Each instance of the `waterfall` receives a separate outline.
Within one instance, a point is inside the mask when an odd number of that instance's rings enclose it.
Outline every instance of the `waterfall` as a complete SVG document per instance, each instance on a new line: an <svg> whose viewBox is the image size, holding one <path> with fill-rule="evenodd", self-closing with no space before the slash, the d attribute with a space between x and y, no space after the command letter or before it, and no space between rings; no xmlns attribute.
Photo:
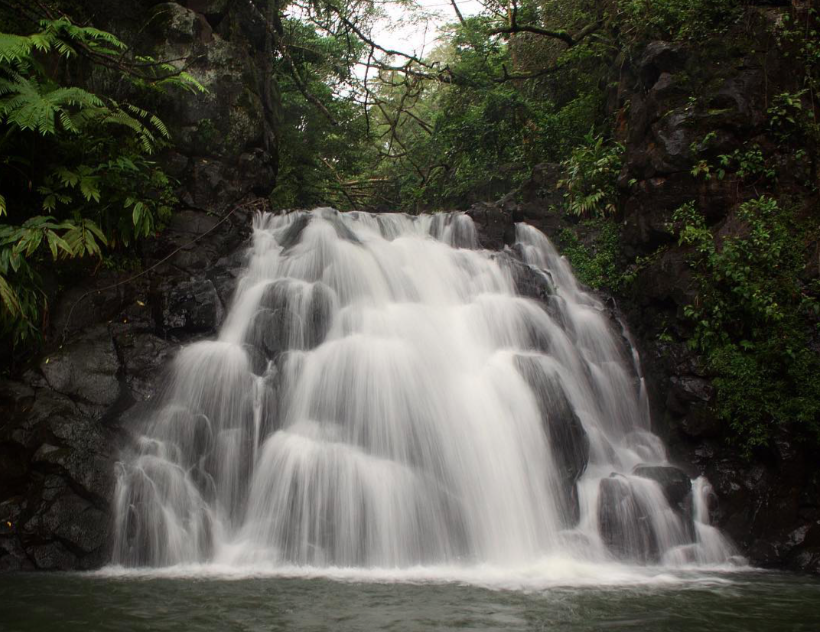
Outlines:
<svg viewBox="0 0 820 632"><path fill-rule="evenodd" d="M461 213L425 215L342 213L324 207L310 212L256 216L247 266L218 339L189 345L176 356L166 385L133 448L119 464L113 561L124 566L163 566L188 563L258 564L395 568L439 564L513 565L556 554L583 561L621 561L638 564L718 564L731 560L736 553L708 519L708 481L694 482L668 463L663 443L652 432L639 359L625 332L598 299L579 285L569 266L543 234L524 223L517 226L515 245L500 254L479 249L473 220Z"/></svg>

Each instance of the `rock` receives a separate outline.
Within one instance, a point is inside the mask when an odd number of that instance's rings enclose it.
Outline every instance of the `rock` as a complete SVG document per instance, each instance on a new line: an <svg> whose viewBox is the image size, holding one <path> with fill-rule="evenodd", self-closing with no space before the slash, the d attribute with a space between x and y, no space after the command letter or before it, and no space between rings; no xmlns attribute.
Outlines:
<svg viewBox="0 0 820 632"><path fill-rule="evenodd" d="M166 331L183 330L189 333L214 333L224 318L224 309L215 287L209 279L195 278L175 285L163 296L164 302L161 314L160 326Z"/></svg>
<svg viewBox="0 0 820 632"><path fill-rule="evenodd" d="M692 488L691 480L686 473L678 468L672 466L638 465L633 470L634 475L653 480L657 482L661 487L671 507L683 510L687 497L691 494Z"/></svg>
<svg viewBox="0 0 820 632"><path fill-rule="evenodd" d="M658 542L651 527L650 512L643 504L627 478L614 474L607 478L601 479L599 486L598 509L598 529L603 541L610 551L618 558L643 563L655 561L658 557Z"/></svg>
<svg viewBox="0 0 820 632"><path fill-rule="evenodd" d="M48 544L32 546L29 551L37 568L41 570L73 570L77 568L77 561L75 556L60 542L52 542Z"/></svg>
<svg viewBox="0 0 820 632"><path fill-rule="evenodd" d="M576 483L585 470L589 459L589 438L580 420L571 405L557 374L551 367L536 356L517 356L515 360L517 368L533 391L543 418L556 470L560 475L563 494L562 503L572 524L577 522L579 514L578 500Z"/></svg>
<svg viewBox="0 0 820 632"><path fill-rule="evenodd" d="M476 229L479 243L483 248L493 250L500 250L506 245L512 245L515 241L515 231L514 222L520 220L513 217L513 213L505 211L496 204L478 203L469 208L466 213L474 222Z"/></svg>
<svg viewBox="0 0 820 632"><path fill-rule="evenodd" d="M193 0L185 7L173 2L159 4L153 10L154 19L148 22L154 58L163 59L179 59L188 73L204 87L206 91L189 94L184 98L165 98L159 112L162 119L178 132L175 136L175 153L184 155L188 161L172 158L176 175L181 180L180 197L190 207L213 212L224 212L225 207L252 192L267 196L275 181L277 158L275 124L277 103L266 91L262 63L266 31L260 12L252 2L228 3L223 1Z"/></svg>
<svg viewBox="0 0 820 632"><path fill-rule="evenodd" d="M213 36L209 25L202 15L186 8L175 2L165 2L154 6L154 22L159 25L163 36L170 44L190 44L199 39L204 42L211 41Z"/></svg>
<svg viewBox="0 0 820 632"><path fill-rule="evenodd" d="M542 271L515 258L503 254L496 259L511 272L517 292L521 296L532 299L548 305L555 294L554 284L548 272Z"/></svg>
<svg viewBox="0 0 820 632"><path fill-rule="evenodd" d="M683 307L690 304L695 298L697 294L697 287L689 261L689 252L673 249L660 255L654 263L639 272L637 280L641 288L640 294L637 298L642 305L664 303L682 316Z"/></svg>
<svg viewBox="0 0 820 632"><path fill-rule="evenodd" d="M652 87L663 73L674 73L683 69L688 57L688 52L683 44L663 41L656 41L650 43L646 46L638 63L640 75L645 86Z"/></svg>
<svg viewBox="0 0 820 632"><path fill-rule="evenodd" d="M257 350L249 356L254 366L261 369L257 356L259 352L269 360L274 360L282 353L289 350L313 349L323 341L329 329L333 302L333 292L323 283L306 284L287 279L280 279L269 284L265 289L259 303L259 308L248 328L245 340L246 345Z"/></svg>
<svg viewBox="0 0 820 632"><path fill-rule="evenodd" d="M34 566L27 556L18 539L11 537L0 535L0 573L6 572L34 570Z"/></svg>
<svg viewBox="0 0 820 632"><path fill-rule="evenodd" d="M87 501L69 491L58 497L44 512L39 513L24 525L24 531L46 539L55 537L87 554L102 550L107 543L108 531L107 516Z"/></svg>
<svg viewBox="0 0 820 632"><path fill-rule="evenodd" d="M133 398L138 401L143 401L151 398L159 389L165 374L166 367L170 360L175 355L176 346L151 333L127 331L116 336L116 344L122 358L125 381Z"/></svg>
<svg viewBox="0 0 820 632"><path fill-rule="evenodd" d="M54 353L48 355L40 364L40 369L51 388L60 393L79 398L98 406L107 407L114 403L119 396L119 385L117 374L120 367L113 341L106 325L98 325L85 332L79 337Z"/></svg>

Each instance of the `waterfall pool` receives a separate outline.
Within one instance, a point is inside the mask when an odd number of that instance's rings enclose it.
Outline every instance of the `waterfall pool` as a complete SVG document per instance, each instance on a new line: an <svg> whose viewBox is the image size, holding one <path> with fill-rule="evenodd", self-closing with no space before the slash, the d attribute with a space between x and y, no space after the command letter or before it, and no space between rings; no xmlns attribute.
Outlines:
<svg viewBox="0 0 820 632"><path fill-rule="evenodd" d="M531 573L494 573L488 569L467 571L420 569L401 572L280 570L278 576L271 571L192 566L158 571L107 571L92 573L17 574L0 576L0 629L5 632L208 631L326 631L333 632L383 630L406 631L451 630L502 631L559 631L638 630L645 632L775 631L814 632L820 628L820 580L772 572L742 570L722 571L624 567L598 568L599 585L577 568L574 577L564 568L562 582L554 573L551 581Z"/></svg>

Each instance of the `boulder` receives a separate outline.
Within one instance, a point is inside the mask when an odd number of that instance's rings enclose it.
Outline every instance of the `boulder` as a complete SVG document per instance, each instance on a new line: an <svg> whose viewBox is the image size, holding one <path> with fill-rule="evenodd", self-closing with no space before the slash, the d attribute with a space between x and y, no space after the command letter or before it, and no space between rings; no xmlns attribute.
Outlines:
<svg viewBox="0 0 820 632"><path fill-rule="evenodd" d="M151 398L160 388L165 372L166 365L174 355L176 351L175 345L151 333L128 330L119 334L115 340L122 359L124 378L132 397L138 401L143 401Z"/></svg>
<svg viewBox="0 0 820 632"><path fill-rule="evenodd" d="M332 292L324 283L305 284L288 279L281 279L268 284L260 300L259 308L248 328L245 340L246 345L258 351L251 352L250 358L255 368L261 368L257 359L259 351L268 359L275 359L282 353L292 349L296 350L313 349L323 341L330 326L333 298Z"/></svg>
<svg viewBox="0 0 820 632"><path fill-rule="evenodd" d="M163 296L160 325L164 331L183 330L189 333L212 333L216 331L224 318L224 308L214 285L209 279L199 278L192 279L173 285Z"/></svg>
<svg viewBox="0 0 820 632"><path fill-rule="evenodd" d="M476 203L465 212L474 221L480 246L486 249L495 250L501 250L506 245L512 245L515 241L515 228L514 223L522 219L514 217L512 212L504 210L500 205L491 203Z"/></svg>
<svg viewBox="0 0 820 632"><path fill-rule="evenodd" d="M541 412L556 470L559 474L562 494L561 502L570 525L575 524L579 516L579 509L576 483L587 467L590 447L589 438L580 420L571 405L558 376L547 359L539 356L517 356L515 361L518 369L532 390Z"/></svg>
<svg viewBox="0 0 820 632"><path fill-rule="evenodd" d="M612 473L610 477L601 479L599 485L598 508L598 526L602 541L617 558L644 563L655 561L658 557L658 543L650 522L649 511L626 477Z"/></svg>
<svg viewBox="0 0 820 632"><path fill-rule="evenodd" d="M653 480L661 486L665 496L671 507L682 510L687 499L693 490L691 480L687 474L678 468L671 466L647 465L637 465L633 470L634 475Z"/></svg>

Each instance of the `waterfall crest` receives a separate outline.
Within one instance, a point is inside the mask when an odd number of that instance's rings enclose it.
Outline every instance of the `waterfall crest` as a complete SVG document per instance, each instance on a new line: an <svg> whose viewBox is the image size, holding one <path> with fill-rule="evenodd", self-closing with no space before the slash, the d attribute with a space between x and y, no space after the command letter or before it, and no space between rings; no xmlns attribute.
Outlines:
<svg viewBox="0 0 820 632"><path fill-rule="evenodd" d="M480 250L471 218L459 213L419 216L346 213L326 209L256 217L248 264L218 339L189 345L176 356L166 387L134 448L119 465L113 562L127 566L163 566L186 563L271 564L392 568L434 564L517 564L556 554L587 561L621 560L642 564L721 564L736 556L731 546L708 521L708 481L693 481L668 464L663 443L652 433L639 359L626 334L595 296L585 291L547 238L529 225L517 225L515 246L499 254Z"/></svg>

